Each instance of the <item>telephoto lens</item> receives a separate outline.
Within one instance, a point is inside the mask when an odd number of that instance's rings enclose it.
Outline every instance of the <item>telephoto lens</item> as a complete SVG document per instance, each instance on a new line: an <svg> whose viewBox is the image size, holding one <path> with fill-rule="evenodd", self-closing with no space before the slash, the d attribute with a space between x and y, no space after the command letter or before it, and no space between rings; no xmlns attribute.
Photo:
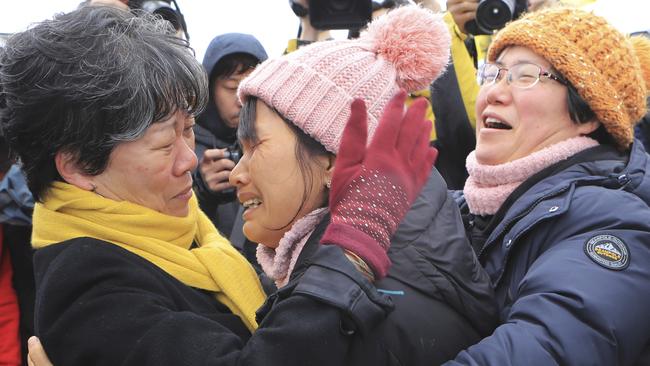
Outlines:
<svg viewBox="0 0 650 366"><path fill-rule="evenodd" d="M477 11L476 19L479 27L486 31L493 31L502 28L509 21L513 18L515 6L515 0L482 0L479 5Z"/></svg>
<svg viewBox="0 0 650 366"><path fill-rule="evenodd" d="M477 10L475 20L468 21L465 25L465 28L468 33L476 35L483 34L491 34L495 31L504 27L506 23L516 18L522 13L528 9L527 0L480 0Z"/></svg>

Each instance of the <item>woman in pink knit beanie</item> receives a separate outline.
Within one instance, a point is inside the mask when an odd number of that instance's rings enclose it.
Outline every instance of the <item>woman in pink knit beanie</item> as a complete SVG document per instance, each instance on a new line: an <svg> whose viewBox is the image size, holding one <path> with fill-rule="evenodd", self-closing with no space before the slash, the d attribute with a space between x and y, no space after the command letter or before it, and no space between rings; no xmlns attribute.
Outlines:
<svg viewBox="0 0 650 366"><path fill-rule="evenodd" d="M491 290L486 277L474 276L478 272L471 247L451 234L462 226L457 216L446 214L454 204L446 195L432 195L433 188L445 184L438 173L430 174L436 153L432 148L413 150L427 145L431 124L423 119L426 101L419 100L403 115L405 92L422 89L443 72L448 62L450 38L441 17L419 7L409 6L399 8L372 22L359 39L318 42L281 57L264 62L240 84L239 95L243 105L238 133L244 154L229 177L245 210L243 231L248 239L258 243L257 259L264 271L278 286L279 294L288 294L305 287L305 275L320 268L319 259L335 245L336 250L328 255L346 257L366 279L373 280L378 291L375 306L383 299L392 302L393 310L385 320L376 320L373 329L364 329L353 314L339 313L342 330L348 333L350 352L336 364L438 364L451 358L460 350L489 332L494 323ZM345 286L324 276L308 288L310 295L327 297L330 287ZM269 316L290 300L280 295L266 311ZM439 240L456 249L445 253L435 253ZM402 131L381 128L402 120ZM415 204L398 230L398 225L415 199ZM379 164L391 167L379 174ZM421 186L428 180L427 187L419 197ZM322 344L333 342L324 334Z"/></svg>
<svg viewBox="0 0 650 366"><path fill-rule="evenodd" d="M416 240L403 247L400 229L392 239L388 258L394 263L386 278L375 283L378 288L409 293L427 280L405 281L415 273L422 274L424 263L450 274L470 266L442 264L449 252L462 250L468 241L474 246L485 272L475 267L476 278L489 275L500 314L500 324L489 336L459 354L448 364L485 365L642 365L650 364L650 271L650 157L633 137L633 126L646 112L650 40L626 37L600 17L577 9L555 8L529 14L499 31L490 47L486 65L479 71L480 91L477 102L477 147L467 158L468 179L462 195L458 196L466 232L437 227L425 241L433 250L428 262L410 262L401 256L406 250L423 251L426 246ZM363 98L368 106L369 135L386 101L396 90L392 80L407 89L428 73L430 65L416 56L426 48L402 35L395 38L414 46L409 50L392 46L391 37L416 22L408 21L377 31L378 21L358 43L320 44L261 66L238 91L245 106L240 136L248 148L249 159L234 170L231 179L241 192L256 192L243 230L263 244L257 254L265 267L273 269L284 259L283 242L263 241L291 217L302 215L291 208L282 216L270 216L273 201L282 194L265 195L267 187L286 182L271 159L264 159L267 147L277 141L267 128L273 122L312 137L321 144L313 145L313 165L307 164L312 190L322 193L314 202L321 202L330 169L334 169L329 208L332 217L320 243L336 243L368 265L377 279L385 273L383 252L388 242L376 233L387 231L384 225L372 226L389 212L399 211L399 203L386 211L373 211L373 205L388 196L400 203L399 193L374 190L375 181L397 177L385 171L377 178L369 171L359 179L345 182L361 196L339 199L336 181L349 150L338 150L351 96ZM434 318L438 327L443 316L425 311L433 306L412 306L401 303L403 297L392 295L396 308L387 321L401 319L402 310L419 313L411 322L396 320L406 332L422 332L421 324ZM285 203L292 197L305 208L319 207L294 187L285 192ZM438 207L434 221L458 215L457 207ZM424 201L444 192L441 182L432 191L422 191ZM471 286L476 283L464 276L461 282L449 281L454 286ZM357 119L358 105L352 104L348 127ZM416 229L408 214L399 228ZM264 168L275 169L278 174L258 175ZM380 135L371 142L366 155L356 159L364 161ZM360 227L367 235L357 235L348 228ZM397 357L404 364L418 364L413 359ZM467 256L468 263L476 263L474 256ZM419 198L409 214L418 210Z"/></svg>

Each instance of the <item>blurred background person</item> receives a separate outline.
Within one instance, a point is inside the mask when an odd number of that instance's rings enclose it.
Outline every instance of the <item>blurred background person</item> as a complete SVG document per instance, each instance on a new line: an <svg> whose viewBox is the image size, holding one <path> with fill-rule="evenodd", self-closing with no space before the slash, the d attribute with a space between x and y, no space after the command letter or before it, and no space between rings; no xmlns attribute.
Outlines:
<svg viewBox="0 0 650 366"><path fill-rule="evenodd" d="M285 53L293 52L300 47L318 41L333 39L329 29L318 29L311 24L309 13L309 0L290 0L289 3L291 9L295 16L297 16L299 20L299 25L296 38L290 39L284 52Z"/></svg>
<svg viewBox="0 0 650 366"><path fill-rule="evenodd" d="M20 168L10 153L9 146L1 132L0 135L0 335L0 365L21 365L26 364L27 356L27 338L34 333L34 299L35 289L32 259L33 253L31 246L31 219L34 203ZM0 46L0 55L4 51ZM4 106L0 100L0 109Z"/></svg>
<svg viewBox="0 0 650 366"><path fill-rule="evenodd" d="M0 334L0 365L19 365L26 364L28 337L34 334L34 299L35 289L32 259L33 253L31 246L31 217L34 204L32 196L28 189L23 175L18 164L14 164L7 170L2 171L3 178L0 182L0 295Z"/></svg>
<svg viewBox="0 0 650 366"><path fill-rule="evenodd" d="M205 111L198 115L194 129L196 140L196 153L199 160L198 168L193 173L195 191L201 208L225 237L231 235L240 205L236 200L235 191L228 181L229 174L241 155L241 150L236 141L236 134L241 106L236 94L239 83L261 62L267 59L267 55L263 47L257 39L251 35L238 33L227 33L214 38L205 53L202 64L208 76L210 97ZM240 250L247 251L242 245L251 246L243 243L239 246ZM249 258L255 263L254 257L249 254Z"/></svg>
<svg viewBox="0 0 650 366"><path fill-rule="evenodd" d="M15 288L13 282L14 274L14 267L7 243L4 239L4 226L0 224L0 335L0 364L14 366L21 365L21 356L20 313L19 304ZM0 180L4 178L11 165L11 160L9 156L9 148L3 137L0 135ZM4 209L7 204L3 204L0 209ZM0 48L0 56L2 52L2 48Z"/></svg>

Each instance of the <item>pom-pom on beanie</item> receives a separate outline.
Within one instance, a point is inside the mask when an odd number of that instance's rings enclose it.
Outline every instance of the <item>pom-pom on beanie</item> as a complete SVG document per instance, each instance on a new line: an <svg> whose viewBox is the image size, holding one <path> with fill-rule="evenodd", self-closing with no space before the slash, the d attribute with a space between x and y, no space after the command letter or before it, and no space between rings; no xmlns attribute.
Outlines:
<svg viewBox="0 0 650 366"><path fill-rule="evenodd" d="M589 12L573 8L551 8L528 14L509 24L496 34L489 48L487 57L489 62L494 62L502 51L509 46L524 46L545 58L567 80L574 86L579 94L588 104L620 149L626 150L633 140L633 125L646 113L646 85L650 85L650 81L646 81L639 59L647 56L647 42L633 42L613 27L604 19Z"/></svg>
<svg viewBox="0 0 650 366"><path fill-rule="evenodd" d="M238 94L242 103L250 96L255 96L321 143L330 152L337 154L344 127L349 117L351 103L356 97L365 100L368 112L369 141L371 140L383 110L390 98L402 88L409 92L425 88L444 71L449 59L450 45L450 35L441 16L416 6L404 6L391 11L372 22L357 40L336 40L316 42L286 55L265 61L240 83Z"/></svg>

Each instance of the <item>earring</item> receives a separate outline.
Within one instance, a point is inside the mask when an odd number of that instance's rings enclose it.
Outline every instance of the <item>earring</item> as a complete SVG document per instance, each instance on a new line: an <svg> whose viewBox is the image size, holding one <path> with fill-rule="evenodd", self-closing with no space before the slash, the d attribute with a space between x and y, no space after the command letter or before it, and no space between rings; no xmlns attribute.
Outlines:
<svg viewBox="0 0 650 366"><path fill-rule="evenodd" d="M101 194L102 193L97 192L97 186L92 183L91 184L91 192L95 193L96 194L101 197L105 198L106 197Z"/></svg>
<svg viewBox="0 0 650 366"><path fill-rule="evenodd" d="M326 185L325 183L327 189L331 189L331 179L328 178L326 181Z"/></svg>

